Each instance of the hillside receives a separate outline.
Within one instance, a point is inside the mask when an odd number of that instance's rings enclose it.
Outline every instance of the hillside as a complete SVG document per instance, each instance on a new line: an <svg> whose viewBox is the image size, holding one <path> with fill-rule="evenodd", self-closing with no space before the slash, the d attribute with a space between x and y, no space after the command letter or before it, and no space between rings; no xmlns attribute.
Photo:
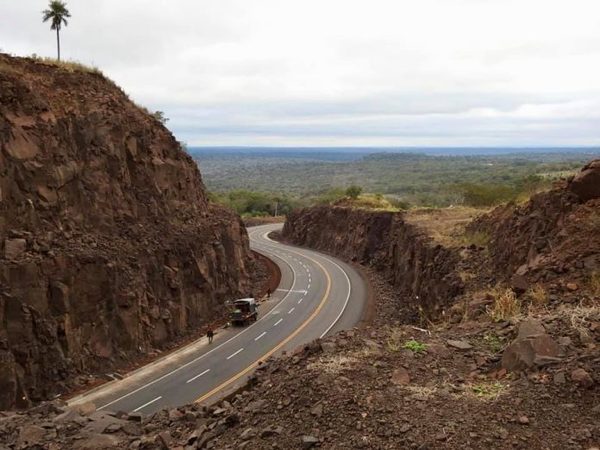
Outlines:
<svg viewBox="0 0 600 450"><path fill-rule="evenodd" d="M150 353L220 317L224 300L248 291L250 255L247 235L239 218L228 210L209 204L198 168L171 134L157 119L138 107L119 88L96 71L68 64L57 65L0 54L0 362L0 408L23 407L31 402L49 398L87 380L86 374L109 371L112 367Z"/></svg>

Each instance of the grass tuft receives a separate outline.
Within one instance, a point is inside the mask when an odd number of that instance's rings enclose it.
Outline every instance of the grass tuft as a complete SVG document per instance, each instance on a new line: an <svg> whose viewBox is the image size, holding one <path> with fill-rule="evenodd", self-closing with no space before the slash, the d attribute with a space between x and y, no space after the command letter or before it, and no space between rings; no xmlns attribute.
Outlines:
<svg viewBox="0 0 600 450"><path fill-rule="evenodd" d="M474 245L480 247L487 247L491 239L490 235L488 233L481 231L477 231L473 232L465 232L461 240L463 245L467 246Z"/></svg>
<svg viewBox="0 0 600 450"><path fill-rule="evenodd" d="M498 353L502 350L504 346L504 342L499 336L494 333L486 333L483 337L483 341L486 346L494 353Z"/></svg>
<svg viewBox="0 0 600 450"><path fill-rule="evenodd" d="M549 297L547 292L543 285L538 283L534 285L527 291L526 296L531 302L530 306L532 310L539 310L546 307L549 301Z"/></svg>
<svg viewBox="0 0 600 450"><path fill-rule="evenodd" d="M492 383L482 383L474 385L471 388L477 397L486 398L498 398L503 391L504 391L505 387L504 385L498 382Z"/></svg>
<svg viewBox="0 0 600 450"><path fill-rule="evenodd" d="M505 321L518 316L521 312L521 306L519 301L516 296L515 292L509 288L497 288L492 289L490 293L494 299L493 303L487 312L491 319L496 322Z"/></svg>
<svg viewBox="0 0 600 450"><path fill-rule="evenodd" d="M405 342L403 346L404 349L406 349L410 350L415 353L421 353L425 351L427 347L427 345L423 343L421 343L415 340L410 340L406 342Z"/></svg>

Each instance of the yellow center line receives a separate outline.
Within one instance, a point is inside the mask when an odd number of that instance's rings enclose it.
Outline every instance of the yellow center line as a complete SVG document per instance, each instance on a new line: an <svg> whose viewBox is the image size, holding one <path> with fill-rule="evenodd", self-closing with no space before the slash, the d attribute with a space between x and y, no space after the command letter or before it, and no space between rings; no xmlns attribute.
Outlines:
<svg viewBox="0 0 600 450"><path fill-rule="evenodd" d="M331 289L331 279L328 273L322 264L312 258L305 255L301 255L316 264L324 273L327 281L327 285L325 293L318 306L308 319L305 321L291 334L272 349L260 357L254 362L244 369L207 393L195 400L196 404L204 401L223 389L243 376L256 367L257 367L259 362L265 360L279 350L302 331L319 313L325 304Z"/></svg>

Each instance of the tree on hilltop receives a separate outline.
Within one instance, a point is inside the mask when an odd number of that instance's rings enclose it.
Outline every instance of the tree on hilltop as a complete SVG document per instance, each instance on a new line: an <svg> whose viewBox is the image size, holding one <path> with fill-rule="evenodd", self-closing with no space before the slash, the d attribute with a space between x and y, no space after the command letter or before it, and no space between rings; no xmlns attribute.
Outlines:
<svg viewBox="0 0 600 450"><path fill-rule="evenodd" d="M51 29L56 30L57 38L57 45L58 59L60 62L60 32L62 25L67 26L68 24L67 18L72 17L66 6L65 2L58 0L50 1L48 9L43 11L43 22L51 21Z"/></svg>
<svg viewBox="0 0 600 450"><path fill-rule="evenodd" d="M355 200L359 197L358 196L362 193L362 187L355 185L350 185L346 190L346 195Z"/></svg>

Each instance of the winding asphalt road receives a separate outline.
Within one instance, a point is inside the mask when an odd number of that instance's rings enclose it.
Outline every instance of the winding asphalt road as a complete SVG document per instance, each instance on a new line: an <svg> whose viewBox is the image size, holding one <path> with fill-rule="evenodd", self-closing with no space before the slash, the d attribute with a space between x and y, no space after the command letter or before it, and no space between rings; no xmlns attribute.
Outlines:
<svg viewBox="0 0 600 450"><path fill-rule="evenodd" d="M240 387L260 362L312 340L356 325L361 319L367 300L367 290L361 276L350 266L334 258L314 251L282 244L269 239L268 234L282 226L277 224L249 228L251 248L271 258L280 267L282 275L280 286L270 299L260 305L258 321L245 328L220 330L211 345L203 338L176 352L131 374L122 380L113 382L68 401L70 405L93 402L99 410L151 413L168 406L177 406L193 402L211 403Z"/></svg>

